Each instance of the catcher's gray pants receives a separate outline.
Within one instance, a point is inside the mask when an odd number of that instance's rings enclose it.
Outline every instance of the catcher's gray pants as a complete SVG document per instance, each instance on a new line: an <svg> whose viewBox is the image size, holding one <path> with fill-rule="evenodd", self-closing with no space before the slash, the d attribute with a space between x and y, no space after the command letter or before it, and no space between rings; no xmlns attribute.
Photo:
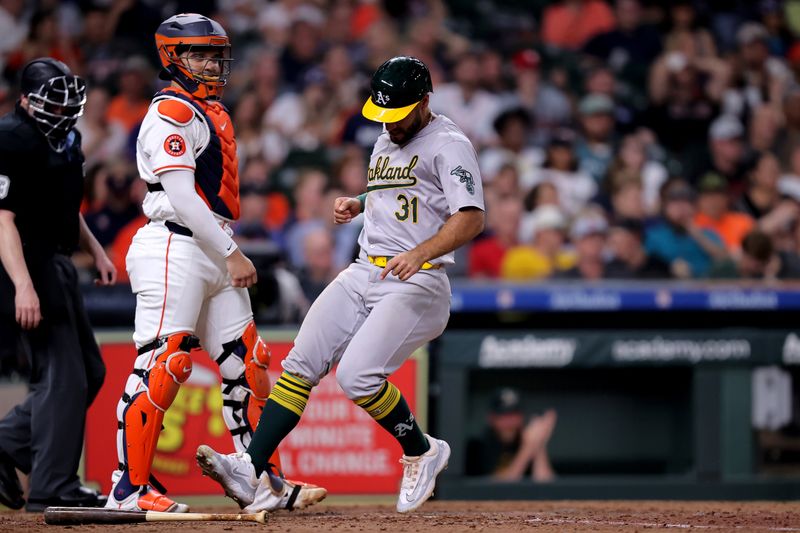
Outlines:
<svg viewBox="0 0 800 533"><path fill-rule="evenodd" d="M55 275L60 286L66 309L55 319L45 316L40 326L33 330L19 333L18 339L0 339L4 342L19 343L31 366L29 393L25 400L0 421L0 449L7 454L20 470L30 474L30 498L45 499L58 496L77 488L80 483L77 474L83 443L86 410L98 393L105 376L105 368L82 302L75 269L68 257L57 255L55 259Z"/></svg>
<svg viewBox="0 0 800 533"><path fill-rule="evenodd" d="M375 394L382 384L418 347L440 335L444 330L449 319L450 299L450 284L444 269L419 271L404 283L390 273L383 281L379 276L383 269L359 258L337 277L314 302L302 324L293 348L283 363L284 370L303 377L315 385L338 363L337 380L348 399L355 399Z"/></svg>

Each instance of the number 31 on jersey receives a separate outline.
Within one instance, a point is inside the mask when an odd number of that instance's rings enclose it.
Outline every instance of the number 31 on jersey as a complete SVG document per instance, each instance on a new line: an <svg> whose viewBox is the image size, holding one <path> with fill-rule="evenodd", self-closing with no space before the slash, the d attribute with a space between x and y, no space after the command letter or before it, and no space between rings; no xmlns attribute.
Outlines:
<svg viewBox="0 0 800 533"><path fill-rule="evenodd" d="M400 205L400 209L394 213L398 221L405 222L410 218L412 223L418 223L418 198L414 196L407 196L404 194L398 194L397 199Z"/></svg>

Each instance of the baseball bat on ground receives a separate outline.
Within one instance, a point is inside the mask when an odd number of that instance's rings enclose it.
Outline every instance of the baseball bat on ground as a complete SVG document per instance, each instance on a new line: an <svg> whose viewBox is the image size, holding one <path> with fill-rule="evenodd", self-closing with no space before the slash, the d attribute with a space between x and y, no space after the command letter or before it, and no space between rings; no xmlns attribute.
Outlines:
<svg viewBox="0 0 800 533"><path fill-rule="evenodd" d="M223 513L176 513L152 511L132 511L101 508L77 507L47 507L44 512L45 523L52 525L112 524L121 524L145 522L174 521L242 521L266 523L266 512L262 511L258 513L245 514Z"/></svg>

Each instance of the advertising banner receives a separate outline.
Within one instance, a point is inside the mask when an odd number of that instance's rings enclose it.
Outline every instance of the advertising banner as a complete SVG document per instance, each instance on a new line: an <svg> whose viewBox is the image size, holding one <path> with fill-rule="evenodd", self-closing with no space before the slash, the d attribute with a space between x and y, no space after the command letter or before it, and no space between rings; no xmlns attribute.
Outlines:
<svg viewBox="0 0 800 533"><path fill-rule="evenodd" d="M280 447L283 471L287 477L325 486L331 494L395 494L402 474L398 460L402 452L395 440L362 410L345 397L331 372L312 392L302 420ZM192 353L193 369L190 379L180 389L175 401L165 415L152 472L175 495L205 495L222 494L219 486L201 474L193 459L198 445L207 444L221 452L233 452L233 443L221 416L222 401L218 368L203 350ZM117 464L116 441L117 426L116 407L135 358L134 345L129 342L101 342L101 351L107 367L106 382L87 415L85 462L85 479L101 484L104 493L110 490L110 474ZM417 382L418 361L412 357L390 379L404 394L412 410L416 410L418 397ZM280 363L293 345L289 342L269 343L272 354L270 373L273 384L281 373Z"/></svg>
<svg viewBox="0 0 800 533"><path fill-rule="evenodd" d="M487 368L545 368L610 366L615 367L673 365L681 366L706 364L747 366L779 364L800 364L800 338L797 331L736 328L702 330L570 330L492 331L446 332L441 339L440 360L442 364Z"/></svg>

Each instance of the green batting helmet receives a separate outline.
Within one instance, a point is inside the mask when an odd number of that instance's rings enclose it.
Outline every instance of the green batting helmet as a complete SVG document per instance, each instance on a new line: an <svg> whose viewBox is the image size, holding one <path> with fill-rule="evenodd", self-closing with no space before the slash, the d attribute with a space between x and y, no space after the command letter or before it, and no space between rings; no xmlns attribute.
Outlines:
<svg viewBox="0 0 800 533"><path fill-rule="evenodd" d="M399 121L406 117L426 95L433 90L429 71L425 64L417 58L406 56L398 56L387 61L375 71L370 83L371 95L362 108L362 114L367 118L374 121L386 123L391 123Z"/></svg>

